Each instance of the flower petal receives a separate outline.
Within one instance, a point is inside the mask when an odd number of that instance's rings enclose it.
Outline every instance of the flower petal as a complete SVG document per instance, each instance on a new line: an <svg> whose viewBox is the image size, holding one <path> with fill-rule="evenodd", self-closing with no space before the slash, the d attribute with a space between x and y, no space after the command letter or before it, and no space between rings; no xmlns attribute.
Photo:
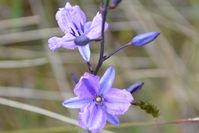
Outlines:
<svg viewBox="0 0 199 133"><path fill-rule="evenodd" d="M101 36L102 22L102 15L98 12L94 18L90 27L89 31L86 33L85 33L88 38L91 39L96 39L100 37ZM105 23L105 27L104 32L108 29L108 23Z"/></svg>
<svg viewBox="0 0 199 133"><path fill-rule="evenodd" d="M74 42L73 40L76 38L70 35L71 34L67 34L61 38L57 37L53 37L48 40L48 47L53 51L54 51L58 48L75 49L73 48L77 47Z"/></svg>
<svg viewBox="0 0 199 133"><path fill-rule="evenodd" d="M73 9L74 9L72 13L71 11L72 18L73 16L73 21L75 22L78 27L78 28L82 28L81 25L82 24L83 26L86 21L86 16L84 12L83 12L79 6L75 5L74 7L73 5Z"/></svg>
<svg viewBox="0 0 199 133"><path fill-rule="evenodd" d="M65 8L72 8L71 4L68 2L67 2L65 6Z"/></svg>
<svg viewBox="0 0 199 133"><path fill-rule="evenodd" d="M87 45L83 46L78 46L78 49L83 59L87 62L91 61L90 60L90 48L88 43Z"/></svg>
<svg viewBox="0 0 199 133"><path fill-rule="evenodd" d="M50 50L55 51L56 49L61 47L61 43L59 42L62 42L62 38L57 37L53 37L49 39L48 40L48 48L49 46Z"/></svg>
<svg viewBox="0 0 199 133"><path fill-rule="evenodd" d="M99 77L92 74L86 72L80 79L78 83L77 83L75 87L74 92L78 97L83 98L95 98L93 97L97 96L99 85Z"/></svg>
<svg viewBox="0 0 199 133"><path fill-rule="evenodd" d="M93 22L89 21L85 23L84 28L84 33L87 33L89 30L92 23Z"/></svg>
<svg viewBox="0 0 199 133"><path fill-rule="evenodd" d="M87 104L88 104L93 100L91 99L81 99L77 97L73 97L75 98L71 98L63 102L63 106L70 108L81 108Z"/></svg>
<svg viewBox="0 0 199 133"><path fill-rule="evenodd" d="M71 31L71 27L75 33L78 34L78 30L81 30L81 32L83 32L82 29L82 24L83 26L86 21L86 17L84 13L80 8L79 6L75 5L76 6L71 6L69 2L67 2L65 6L65 8L60 8L58 12L56 14L56 19L58 23L59 26L64 33L70 33Z"/></svg>
<svg viewBox="0 0 199 133"><path fill-rule="evenodd" d="M114 125L118 125L117 126L121 123L120 122L117 116L109 114L108 112L107 114L107 121Z"/></svg>
<svg viewBox="0 0 199 133"><path fill-rule="evenodd" d="M115 78L115 71L114 67L109 67L101 78L100 81L100 91L99 89L100 93L101 94L107 93L109 89L111 89L113 83Z"/></svg>
<svg viewBox="0 0 199 133"><path fill-rule="evenodd" d="M60 8L58 12L57 10L56 17L56 19L59 26L61 30L65 33L70 33L71 31L72 23L71 22L71 18L70 20L67 14L66 16L66 13L64 12L66 12L64 8Z"/></svg>
<svg viewBox="0 0 199 133"><path fill-rule="evenodd" d="M106 107L106 111L111 114L114 115L121 115L125 113L128 109L130 107L132 100L133 102L133 98L131 94L132 93L130 93L125 89L121 90L114 88L112 88L104 97L105 101L104 103Z"/></svg>
<svg viewBox="0 0 199 133"><path fill-rule="evenodd" d="M86 107L84 107L84 109L79 112L79 116L78 119L79 125L83 128L88 130L92 132L96 132L99 131L105 127L106 121L107 120L106 113L101 109L103 108L99 108L101 107L93 103Z"/></svg>

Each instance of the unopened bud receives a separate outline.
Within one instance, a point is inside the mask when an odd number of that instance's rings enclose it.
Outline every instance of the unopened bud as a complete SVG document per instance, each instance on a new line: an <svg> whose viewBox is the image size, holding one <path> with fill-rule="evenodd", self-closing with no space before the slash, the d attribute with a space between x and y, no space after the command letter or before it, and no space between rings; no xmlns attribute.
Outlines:
<svg viewBox="0 0 199 133"><path fill-rule="evenodd" d="M128 91L132 94L137 91L141 89L143 87L144 83L142 82L138 82L134 84L127 88L127 92Z"/></svg>
<svg viewBox="0 0 199 133"><path fill-rule="evenodd" d="M160 32L146 32L148 33L144 33L136 35L131 41L131 43L135 46L143 46L151 42L157 38L160 34Z"/></svg>
<svg viewBox="0 0 199 133"><path fill-rule="evenodd" d="M122 0L111 0L110 7L112 9L116 8L118 5Z"/></svg>

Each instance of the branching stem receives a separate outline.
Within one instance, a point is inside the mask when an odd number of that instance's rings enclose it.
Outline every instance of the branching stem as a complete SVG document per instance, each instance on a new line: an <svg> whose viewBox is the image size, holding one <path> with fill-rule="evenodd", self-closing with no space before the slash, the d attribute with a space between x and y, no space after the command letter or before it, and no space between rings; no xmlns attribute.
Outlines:
<svg viewBox="0 0 199 133"><path fill-rule="evenodd" d="M111 56L115 54L121 50L129 46L132 46L131 42L130 42L126 44L121 46L122 47L117 48L110 53L106 56L104 56L104 61L111 57Z"/></svg>
<svg viewBox="0 0 199 133"><path fill-rule="evenodd" d="M104 61L104 44L105 40L104 37L104 33L106 18L108 10L109 2L109 0L103 0L105 1L102 0L101 1L100 8L102 16L102 21L101 36L102 40L101 41L100 50L100 54L99 58L98 63L94 72L95 76L97 74ZM104 4L104 1L106 2Z"/></svg>

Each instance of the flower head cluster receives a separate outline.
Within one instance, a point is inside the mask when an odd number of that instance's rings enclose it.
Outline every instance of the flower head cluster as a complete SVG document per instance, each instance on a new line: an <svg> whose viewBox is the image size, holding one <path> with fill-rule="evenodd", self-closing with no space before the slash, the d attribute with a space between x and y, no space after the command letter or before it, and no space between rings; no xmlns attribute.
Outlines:
<svg viewBox="0 0 199 133"><path fill-rule="evenodd" d="M86 73L81 77L79 81L76 85L74 91L77 97L71 98L63 102L63 106L70 108L76 108L80 109L78 119L79 125L83 128L88 130L93 133L97 132L101 130L105 127L107 121L114 125L119 125L120 122L117 116L125 113L129 108L133 101L132 93L133 93L141 89L144 84L142 82L138 82L132 85L126 89L122 89L112 88L115 76L115 71L114 67L109 67L101 78L96 74L105 60L106 60L119 51L129 46L143 46L153 41L159 36L160 32L149 32L141 34L136 35L130 42L111 52L107 55L104 55L104 32L108 29L108 24L105 22L106 20L107 11L109 6L109 1L101 2L101 13L98 12L92 21L86 21L86 17L83 11L76 5L72 7L68 1L64 8L60 8L56 15L56 19L59 26L64 33L64 37L53 37L48 40L48 44L49 48L53 51L59 48L73 49L78 48L79 51L82 57L87 63L90 73ZM89 44L91 41L99 39L100 37L102 38L101 43L99 60L97 65L95 69L93 69L90 60L90 48ZM116 7L122 0L112 0L112 6L110 9Z"/></svg>
<svg viewBox="0 0 199 133"><path fill-rule="evenodd" d="M86 16L79 6L75 5L76 6L71 6L69 2L67 2L64 8L60 8L58 12L56 14L56 19L58 24L60 28L64 33L65 35L62 37L53 37L48 40L49 45L48 43L49 48L53 51L57 49L58 48L62 48L71 49L78 48L79 51L82 56L82 57L87 63L90 59L90 54L89 41L92 40L98 39L101 35L102 15L98 12L91 22L90 21L86 22ZM107 22L105 25L105 31L107 30L108 26Z"/></svg>
<svg viewBox="0 0 199 133"><path fill-rule="evenodd" d="M112 88L112 86L115 76L115 71L113 67L109 67L104 74L101 79L99 77L89 73L85 73L75 87L74 92L77 96L68 100L67 100L62 104L66 107L71 108L80 108L79 117L78 116L79 125L83 128L88 130L94 133L101 130L105 126L106 122L107 121L114 125L119 125L119 120L116 115L121 115L125 113L128 109L130 107L131 103L133 100L133 98L130 92L125 89L122 89Z"/></svg>

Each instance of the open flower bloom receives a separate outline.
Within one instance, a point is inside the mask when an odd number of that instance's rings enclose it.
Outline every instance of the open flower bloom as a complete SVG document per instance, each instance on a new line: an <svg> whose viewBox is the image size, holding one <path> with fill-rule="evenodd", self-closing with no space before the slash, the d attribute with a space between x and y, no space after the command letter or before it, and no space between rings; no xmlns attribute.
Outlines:
<svg viewBox="0 0 199 133"><path fill-rule="evenodd" d="M86 22L86 17L84 13L80 8L79 6L75 5L76 6L71 6L69 2L67 2L64 8L60 8L58 12L56 14L56 19L58 24L60 28L64 33L65 35L62 37L53 37L48 40L49 45L48 43L49 48L53 51L59 48L73 49L77 47L81 55L87 63L90 59L90 55L89 40L91 40L98 39L101 35L102 19L102 15L98 12L92 21ZM105 23L105 31L106 31L108 27L108 23Z"/></svg>
<svg viewBox="0 0 199 133"><path fill-rule="evenodd" d="M71 108L80 108L80 110L78 118L79 126L92 132L93 133L97 132L104 128L105 124L106 126L106 121L107 121L114 125L119 125L119 120L116 115L121 115L125 113L128 109L130 107L131 103L133 100L132 94L125 89L122 89L112 88L112 86L115 76L115 71L113 67L109 67L104 74L101 79L99 77L89 73L85 73L80 79L76 86L75 85L74 93L78 96L65 101L64 101L63 105L66 107Z"/></svg>

